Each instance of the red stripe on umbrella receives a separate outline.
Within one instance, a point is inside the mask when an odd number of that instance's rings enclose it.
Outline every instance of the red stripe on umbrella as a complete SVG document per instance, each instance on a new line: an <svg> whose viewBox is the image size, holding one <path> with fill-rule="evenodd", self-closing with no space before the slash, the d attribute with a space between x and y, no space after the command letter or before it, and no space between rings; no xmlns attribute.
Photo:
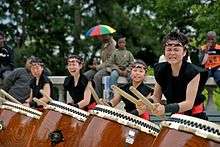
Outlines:
<svg viewBox="0 0 220 147"><path fill-rule="evenodd" d="M96 26L95 26L88 30L90 31L87 31L86 36L88 36L92 37L104 35L111 34L117 31L109 26L105 25L98 25Z"/></svg>

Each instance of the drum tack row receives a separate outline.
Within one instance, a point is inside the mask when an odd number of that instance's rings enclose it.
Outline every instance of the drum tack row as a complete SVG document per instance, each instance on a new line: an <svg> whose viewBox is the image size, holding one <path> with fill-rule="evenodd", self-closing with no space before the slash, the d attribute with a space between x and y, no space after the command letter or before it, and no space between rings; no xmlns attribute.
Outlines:
<svg viewBox="0 0 220 147"><path fill-rule="evenodd" d="M210 147L213 146L220 146L220 126L210 122L187 116L178 114L172 115L170 121L163 121L160 126L120 110L102 105L97 105L95 109L89 112L84 111L61 102L55 101L51 101L45 108L40 111L29 108L25 106L1 99L0 108L0 147L56 147L109 147L107 146L116 147L128 147L132 146L137 147L146 147L150 146L157 147L165 147L200 146Z"/></svg>

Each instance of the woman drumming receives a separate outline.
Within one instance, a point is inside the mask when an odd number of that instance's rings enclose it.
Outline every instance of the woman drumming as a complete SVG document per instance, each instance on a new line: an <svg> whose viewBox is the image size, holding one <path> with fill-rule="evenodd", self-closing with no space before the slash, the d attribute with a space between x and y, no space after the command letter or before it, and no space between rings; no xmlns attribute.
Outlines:
<svg viewBox="0 0 220 147"><path fill-rule="evenodd" d="M44 70L44 64L41 59L37 58L39 57L34 57L31 61L31 73L33 76L33 77L30 82L30 87L31 89L30 96L26 101L26 105L29 105L30 107L37 108L38 106L36 102L32 101L33 98L37 98L42 101L46 103L50 102L49 101L49 99L41 94L40 90L43 90L43 94L44 92L47 96L54 97L52 96L53 92L53 87L52 83L49 78L45 75Z"/></svg>
<svg viewBox="0 0 220 147"><path fill-rule="evenodd" d="M94 101L94 100L91 95L91 91L88 84L89 80L81 73L81 70L83 66L83 60L80 56L76 55L70 55L67 59L67 67L69 74L69 76L65 78L63 86L64 86L65 93L68 92L72 99L68 104L84 110L89 110L94 108L96 104ZM65 99L66 101L66 97L65 95Z"/></svg>
<svg viewBox="0 0 220 147"><path fill-rule="evenodd" d="M150 96L152 94L153 90L142 82L144 81L146 74L146 64L141 60L137 60L132 64L131 69L131 73L130 78L131 76L131 82L125 85L120 89L124 90L127 93L131 95L136 98L138 98L129 90L130 86L131 86L135 87L140 93L146 97ZM134 115L142 117L144 119L150 120L149 119L149 113L146 112L141 110L141 109L136 108L135 104L134 104L125 98L116 93L114 93L114 97L110 101L108 104L113 107L117 105L120 101L122 98L122 100L125 104L125 108L126 112L130 113Z"/></svg>
<svg viewBox="0 0 220 147"><path fill-rule="evenodd" d="M155 108L152 113L159 116L164 115L164 113L179 113L196 117L203 119L207 119L207 117L204 108L203 102L205 98L202 94L207 76L207 72L199 67L196 66L190 63L187 63L184 57L187 52L186 46L188 42L186 36L181 33L176 32L172 32L165 37L163 42L164 52L167 62L162 63L158 63L155 67L155 76L156 82L154 90L153 99L156 103L154 104ZM166 97L167 101L167 106L160 104L161 100L162 94Z"/></svg>

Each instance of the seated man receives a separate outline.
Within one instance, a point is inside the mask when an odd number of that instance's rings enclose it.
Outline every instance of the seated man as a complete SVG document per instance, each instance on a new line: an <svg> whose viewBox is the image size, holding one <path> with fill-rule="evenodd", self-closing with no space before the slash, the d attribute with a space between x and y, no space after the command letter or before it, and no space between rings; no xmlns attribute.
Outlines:
<svg viewBox="0 0 220 147"><path fill-rule="evenodd" d="M27 98L29 97L30 93L30 81L32 77L31 72L31 60L34 58L32 57L28 57L26 61L25 67L21 68L17 68L13 71L4 79L3 88L6 91L20 102L23 103L24 103Z"/></svg>
<svg viewBox="0 0 220 147"><path fill-rule="evenodd" d="M103 35L105 36L100 36L97 38L101 40L99 41L102 41L102 45L100 55L101 53L101 59L102 63L98 65L95 65L91 67L92 69L84 73L84 74L89 80L93 79L95 83L95 89L99 97L102 97L103 95L102 78L102 77L107 76L109 75L109 71L108 73L106 69L107 65L107 61L110 57L115 49L116 42L115 41L111 35Z"/></svg>
<svg viewBox="0 0 220 147"><path fill-rule="evenodd" d="M144 81L146 74L146 65L142 60L138 60L136 61L135 61L131 68L131 82L123 86L122 89L123 90L134 97L137 98L133 93L129 90L130 86L134 86L140 93L146 97L148 97L152 94L153 90L142 82ZM125 108L126 112L130 113L134 115L142 117L144 119L150 120L149 119L149 113L147 112L145 112L140 109L136 108L135 104L134 104L125 98L120 96L119 94L115 93L113 98L109 103L110 106L116 106L120 101L121 99L125 104Z"/></svg>

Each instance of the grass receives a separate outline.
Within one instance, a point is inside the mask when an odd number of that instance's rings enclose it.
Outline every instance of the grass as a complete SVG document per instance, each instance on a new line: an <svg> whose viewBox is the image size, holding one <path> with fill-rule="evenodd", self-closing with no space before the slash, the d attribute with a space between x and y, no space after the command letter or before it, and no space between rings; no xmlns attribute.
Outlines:
<svg viewBox="0 0 220 147"><path fill-rule="evenodd" d="M213 93L213 99L215 103L217 106L218 110L220 110L220 88L216 88Z"/></svg>

